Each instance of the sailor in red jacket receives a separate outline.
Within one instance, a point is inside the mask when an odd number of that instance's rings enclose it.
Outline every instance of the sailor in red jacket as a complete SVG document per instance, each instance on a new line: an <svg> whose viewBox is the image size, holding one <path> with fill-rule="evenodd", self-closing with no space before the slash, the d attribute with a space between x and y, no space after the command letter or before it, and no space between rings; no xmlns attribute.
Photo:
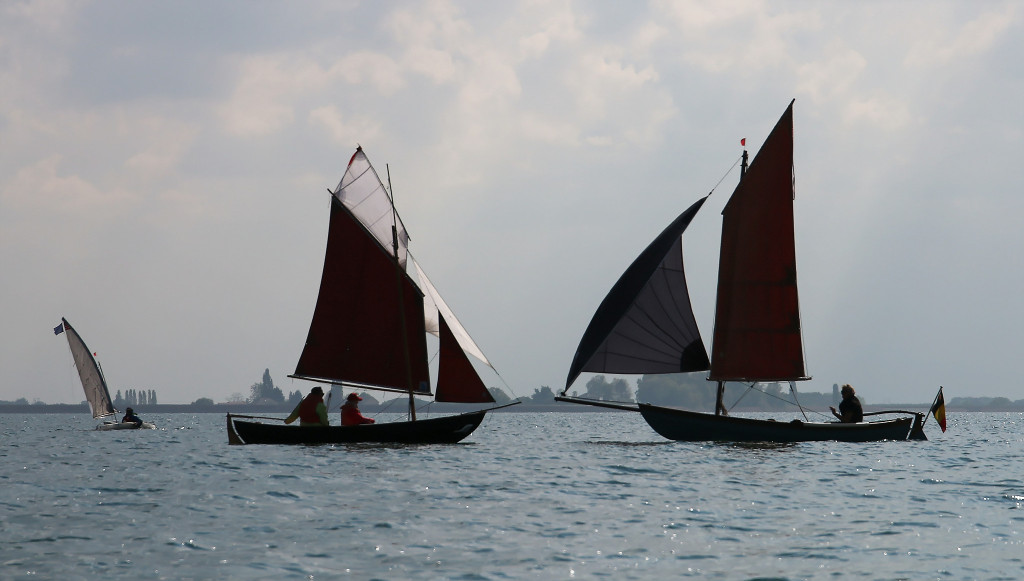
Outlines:
<svg viewBox="0 0 1024 581"><path fill-rule="evenodd" d="M342 426L351 426L363 424L371 424L376 423L374 419L363 416L358 408L358 402L363 399L354 392L347 396L347 402L341 406L341 422Z"/></svg>

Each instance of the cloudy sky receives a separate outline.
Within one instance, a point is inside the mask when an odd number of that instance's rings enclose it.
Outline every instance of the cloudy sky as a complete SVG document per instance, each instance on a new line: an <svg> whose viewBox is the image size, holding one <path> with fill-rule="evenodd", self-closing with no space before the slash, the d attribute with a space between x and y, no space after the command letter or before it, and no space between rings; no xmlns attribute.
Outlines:
<svg viewBox="0 0 1024 581"><path fill-rule="evenodd" d="M694 304L706 343L710 339L721 208L736 182L741 137L755 151L790 101L795 98L796 237L806 356L813 380L800 386L804 391L830 391L833 383L851 382L869 403L929 402L940 384L948 396L1024 396L1019 375L1024 279L1022 134L1024 111L1024 4L1017 2L596 1L178 2L15 0L0 4L0 399L74 403L83 399L66 342L51 331L64 315L98 354L113 389L155 389L164 404L247 392L266 369L286 392L310 386L288 379L303 345L318 290L329 211L327 188L336 186L357 143L381 172L389 167L397 204L412 237L410 249L516 396L562 386L579 338L605 293L638 253L681 211L725 178L688 232L686 252Z"/></svg>

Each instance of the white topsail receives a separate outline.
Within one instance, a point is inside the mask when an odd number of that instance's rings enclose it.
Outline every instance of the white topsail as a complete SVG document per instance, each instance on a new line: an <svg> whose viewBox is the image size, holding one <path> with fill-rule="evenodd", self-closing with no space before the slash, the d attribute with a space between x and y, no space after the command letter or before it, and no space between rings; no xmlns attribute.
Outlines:
<svg viewBox="0 0 1024 581"><path fill-rule="evenodd" d="M393 252L393 243L392 226L397 224L398 238L398 260L401 266L405 268L407 257L407 250L409 238L403 223L394 211L392 201L385 187L360 147L351 158L346 171L333 194L337 197L389 253Z"/></svg>

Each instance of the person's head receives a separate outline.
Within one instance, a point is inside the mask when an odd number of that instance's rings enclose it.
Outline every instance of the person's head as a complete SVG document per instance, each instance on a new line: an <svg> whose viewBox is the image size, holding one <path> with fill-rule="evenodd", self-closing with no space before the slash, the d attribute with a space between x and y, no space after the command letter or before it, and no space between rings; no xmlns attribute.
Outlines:
<svg viewBox="0 0 1024 581"><path fill-rule="evenodd" d="M133 412L133 408L129 407L126 409L126 413L128 414L132 414Z"/></svg>
<svg viewBox="0 0 1024 581"><path fill-rule="evenodd" d="M853 387L848 384L844 384L841 389L841 394L844 399L851 398L855 396L855 391Z"/></svg>
<svg viewBox="0 0 1024 581"><path fill-rule="evenodd" d="M311 389L310 394L310 395L314 396L318 396L322 397L323 395L323 391L321 387L320 386L316 386Z"/></svg>
<svg viewBox="0 0 1024 581"><path fill-rule="evenodd" d="M363 399L358 395L354 392L351 392L347 397L348 402L354 404L356 404Z"/></svg>

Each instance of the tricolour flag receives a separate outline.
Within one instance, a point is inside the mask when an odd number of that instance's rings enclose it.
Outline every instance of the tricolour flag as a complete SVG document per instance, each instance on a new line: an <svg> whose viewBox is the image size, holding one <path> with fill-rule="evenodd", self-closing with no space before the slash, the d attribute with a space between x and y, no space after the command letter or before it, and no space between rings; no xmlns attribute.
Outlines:
<svg viewBox="0 0 1024 581"><path fill-rule="evenodd" d="M946 422L944 404L944 399L941 385L940 389L930 410L943 432L946 432Z"/></svg>
<svg viewBox="0 0 1024 581"><path fill-rule="evenodd" d="M63 322L54 328L54 335L58 335L64 331L64 326Z"/></svg>

